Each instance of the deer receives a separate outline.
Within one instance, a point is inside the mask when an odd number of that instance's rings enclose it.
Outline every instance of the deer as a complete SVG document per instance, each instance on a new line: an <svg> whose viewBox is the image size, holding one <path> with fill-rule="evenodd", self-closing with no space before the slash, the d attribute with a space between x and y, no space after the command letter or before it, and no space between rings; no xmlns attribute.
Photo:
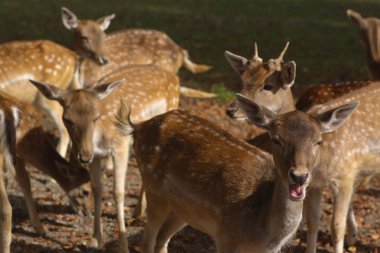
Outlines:
<svg viewBox="0 0 380 253"><path fill-rule="evenodd" d="M117 221L119 229L119 253L128 253L128 247L124 217L125 176L127 169L131 138L121 138L114 124L114 118L116 114L120 97L125 98L133 106L131 117L137 121L142 121L170 110L178 108L179 92L179 80L177 76L153 65L135 65L123 67L123 72L115 72L101 79L102 83L93 87L67 91L48 84L30 80L47 99L58 101L63 108L63 120L68 131L72 142L72 154L80 164L87 164L90 168L90 178L91 186L94 197L94 232L89 246L101 248L102 244L101 203L102 185L100 176L102 164L108 156L112 156L114 172L114 195L117 211Z"/></svg>
<svg viewBox="0 0 380 253"><path fill-rule="evenodd" d="M378 34L380 26L380 19L373 17L363 18L360 13L353 10L348 9L346 12L347 16L358 28L360 32L361 39L364 45L366 51L367 65L371 79L371 80L375 81L380 79L380 52Z"/></svg>
<svg viewBox="0 0 380 253"><path fill-rule="evenodd" d="M181 110L173 110L141 123L134 122L130 116L131 112L126 102L122 102L117 115L117 125L123 136L134 138L134 150L137 163L141 173L147 201L147 221L144 231L142 246L142 253L166 252L171 237L186 224L208 234L214 239L218 253L229 252L258 252L263 253L278 252L294 234L302 219L303 200L308 186L313 179L313 169L320 159L319 152L323 133L333 131L345 122L358 105L355 101L311 116L299 111L290 112L284 115L278 114L254 102L239 93L236 100L252 124L268 130L272 139L273 157L268 153L237 138L206 120Z"/></svg>
<svg viewBox="0 0 380 253"><path fill-rule="evenodd" d="M62 156L66 155L67 146L69 141L69 137L60 119L61 111L59 106L56 102L50 101L39 95L36 89L28 84L28 79L35 79L47 82L51 82L60 87L65 89L71 87L79 87L79 80L76 74L77 57L76 53L51 41L45 40L39 40L35 41L15 41L4 43L0 45L0 90L25 102L34 103L50 115L58 130L60 138L57 149Z"/></svg>
<svg viewBox="0 0 380 253"><path fill-rule="evenodd" d="M12 220L12 208L7 195L5 184L4 172L7 170L12 170L14 167L16 155L15 151L16 149L16 134L17 118L16 111L5 101L0 100L0 166L0 232L1 230L0 239L0 251L4 253L10 253L11 238Z"/></svg>
<svg viewBox="0 0 380 253"><path fill-rule="evenodd" d="M375 149L377 136L380 130L376 115L378 91L380 92L378 83L374 82L361 88L329 101L324 104L315 106L307 111L310 112L354 100L360 101L360 106L345 125L333 133L326 135L321 151L325 156L319 165L314 168L314 178L309 187L308 196L306 200L307 222L308 229L307 234L307 247L306 252L316 252L316 247L321 197L321 190L328 185L333 191L334 202L333 206L334 212L331 227L335 253L343 252L344 235L347 221L347 241L350 245L354 243L357 230L354 213L352 207L351 200L355 187L355 182L357 178L375 173L380 168ZM279 58L265 62L260 59L256 49L254 59L250 61L243 57L227 52L225 54L233 69L240 74L243 85L243 93L249 98L260 101L260 105L273 107L279 114L295 110L294 102L291 90L291 85L285 85L281 82L276 82L272 80L284 80L278 77L286 76L283 69L288 69L289 63L284 63L283 58L287 45ZM295 73L291 71L285 71L290 76L295 77ZM234 112L239 112L235 103L233 107ZM336 159L340 159L339 164Z"/></svg>
<svg viewBox="0 0 380 253"><path fill-rule="evenodd" d="M26 167L27 164L31 165L53 178L65 192L69 198L74 208L79 208L81 204L76 195L75 189L82 185L90 180L88 171L84 168L68 162L62 157L58 153L49 139L49 136L43 126L43 114L31 104L20 101L4 93L0 92L0 99L1 103L8 106L13 112L13 118L17 123L15 133L16 134L15 145L16 152L14 158L16 163L14 167L15 171L16 179L24 195L29 216L32 225L39 234L45 234L46 232L41 223L37 211L36 206L33 200L30 181Z"/></svg>
<svg viewBox="0 0 380 253"><path fill-rule="evenodd" d="M90 48L99 48L105 58L106 65L99 65L92 61L84 59L80 67L81 81L84 87L99 80L99 79L120 67L133 64L154 64L172 73L176 74L182 65L193 73L199 73L207 71L212 67L206 65L193 63L189 57L189 53L178 45L166 34L160 31L143 29L132 29L117 31L106 35L105 31L115 17L115 13L96 20L81 20L71 11L65 7L61 7L61 14L63 25L69 30L73 32L73 49L78 52L82 51L91 52ZM181 87L181 93L186 93L188 88Z"/></svg>

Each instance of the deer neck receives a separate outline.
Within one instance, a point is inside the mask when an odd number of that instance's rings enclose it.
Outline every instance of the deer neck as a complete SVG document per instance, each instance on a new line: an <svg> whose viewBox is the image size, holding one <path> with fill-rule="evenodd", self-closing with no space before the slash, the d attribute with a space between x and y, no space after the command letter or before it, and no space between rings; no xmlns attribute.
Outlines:
<svg viewBox="0 0 380 253"><path fill-rule="evenodd" d="M293 235L296 231L301 221L302 217L303 201L296 201L290 200L289 195L289 190L283 183L280 177L278 175L274 184L272 196L267 208L262 215L266 216L262 219L266 221L266 224L264 225L267 235L267 244L269 248L273 248L274 252L276 252L280 249L275 249L276 246L279 245L283 246Z"/></svg>
<svg viewBox="0 0 380 253"><path fill-rule="evenodd" d="M276 112L279 114L283 114L296 110L294 97L293 96L291 89L290 88L286 90L285 93L284 99L282 99L282 103L279 110Z"/></svg>

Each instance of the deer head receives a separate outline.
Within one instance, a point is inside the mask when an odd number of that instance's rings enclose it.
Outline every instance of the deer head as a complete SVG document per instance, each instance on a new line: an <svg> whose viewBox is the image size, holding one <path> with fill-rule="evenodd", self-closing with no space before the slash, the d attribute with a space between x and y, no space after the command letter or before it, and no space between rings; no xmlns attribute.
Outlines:
<svg viewBox="0 0 380 253"><path fill-rule="evenodd" d="M380 20L373 17L363 18L359 13L352 10L347 10L347 16L353 23L357 25L360 31L362 40L366 49L367 53L367 59L369 63L369 69L371 73L373 80L377 80L380 78L380 74L378 69L378 65L372 65L380 63L380 40L378 36L380 29Z"/></svg>
<svg viewBox="0 0 380 253"><path fill-rule="evenodd" d="M115 14L103 17L97 20L79 20L75 14L68 9L62 6L61 13L62 17L62 21L64 25L68 30L72 30L74 34L73 43L74 50L83 57L89 58L95 61L100 65L104 65L108 63L105 53L104 44L104 40L106 36L104 31L109 27L111 21L115 16Z"/></svg>
<svg viewBox="0 0 380 253"><path fill-rule="evenodd" d="M74 152L77 156L76 158L82 163L87 163L91 162L94 156L93 140L95 134L95 130L98 120L101 116L99 110L99 101L107 97L117 86L124 81L119 81L100 85L93 88L67 91L48 84L45 84L30 80L39 91L48 99L58 101L64 109L62 117L64 123L69 133L72 143Z"/></svg>
<svg viewBox="0 0 380 253"><path fill-rule="evenodd" d="M257 45L255 42L255 52L253 58L249 60L241 56L236 55L228 51L225 52L225 57L235 71L241 78L243 87L241 93L245 96L253 100L257 103L266 107L272 111L277 112L283 112L284 101L288 101L290 95L293 103L293 101L290 89L294 83L296 72L296 65L294 61L284 63L283 58L289 44L288 42L278 58L269 60L265 63L258 55ZM226 114L232 118L239 119L245 119L246 117L244 113L239 110L238 103L234 102L227 108Z"/></svg>
<svg viewBox="0 0 380 253"><path fill-rule="evenodd" d="M304 198L305 194L305 190L310 181L314 167L316 167L320 158L320 149L322 145L322 133L333 131L340 126L349 118L353 111L357 108L358 102L354 102L337 107L324 112L319 112L314 115L310 115L299 111L295 111L283 114L278 114L254 102L241 94L237 94L237 101L240 107L245 113L250 121L257 126L267 130L272 142L272 152L274 160L278 173L286 187L289 187L289 191L290 197L294 200L299 200Z"/></svg>

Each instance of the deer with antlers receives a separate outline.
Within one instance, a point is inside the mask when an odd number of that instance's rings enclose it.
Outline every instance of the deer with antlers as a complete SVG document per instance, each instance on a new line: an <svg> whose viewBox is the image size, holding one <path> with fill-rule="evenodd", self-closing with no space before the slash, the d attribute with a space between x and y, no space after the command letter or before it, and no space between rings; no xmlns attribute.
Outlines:
<svg viewBox="0 0 380 253"><path fill-rule="evenodd" d="M217 252L258 252L263 253L278 252L292 236L297 229L302 217L303 200L306 194L306 189L311 181L315 164L319 162L319 150L321 143L321 133L332 131L346 120L356 107L356 102L318 113L313 117L297 111L279 115L241 95L237 95L238 103L252 123L269 131L272 140L274 164L268 153L237 139L208 121L183 111L173 111L157 116L150 120L139 124L132 123L128 106L123 102L117 117L119 129L125 136L133 135L135 155L142 177L147 200L147 222L144 232L142 246L142 253L166 252L170 238L180 229L188 224L212 236L216 244Z"/></svg>
<svg viewBox="0 0 380 253"><path fill-rule="evenodd" d="M100 175L101 171L101 162L110 155L113 157L114 173L114 195L117 211L117 221L119 229L119 252L128 252L128 248L124 217L124 206L125 176L127 168L131 139L120 137L114 125L114 119L119 103L120 96L124 98L132 105L132 118L137 121L146 120L156 115L178 108L179 92L179 81L177 76L153 65L136 65L124 67L122 72L118 71L107 76L101 80L102 84L90 88L68 91L50 85L32 81L42 94L48 98L59 102L63 108L63 120L66 126L73 144L73 153L77 161L89 164L92 190L94 195L95 216L94 221L94 233L91 245L100 247L102 243L101 208L101 199L102 187ZM121 77L125 81L118 81Z"/></svg>
<svg viewBox="0 0 380 253"><path fill-rule="evenodd" d="M168 71L176 74L181 66L184 65L189 70L194 73L206 72L211 66L195 64L189 58L188 52L175 43L169 36L162 32L154 30L136 29L131 29L114 32L106 36L104 32L109 26L111 21L115 16L115 14L103 17L97 20L80 20L73 12L63 6L61 10L63 24L69 30L73 31L73 48L78 52L91 52L91 48L100 48L103 56L103 61L108 63L105 65L99 65L92 61L85 59L81 65L81 83L86 86L97 81L102 77L112 72L120 67L133 64L153 64L162 68ZM183 89L184 94L186 89Z"/></svg>
<svg viewBox="0 0 380 253"><path fill-rule="evenodd" d="M25 198L30 220L32 225L38 233L45 234L45 231L38 217L35 204L32 195L30 181L26 168L26 164L30 164L51 177L58 183L68 196L75 209L78 208L80 204L73 194L72 190L89 181L89 174L86 169L68 162L59 155L51 143L48 136L43 128L43 115L31 104L19 101L5 94L0 92L0 102L10 108L13 113L13 120L17 123L16 136L16 155L14 158L16 162L15 166L16 178Z"/></svg>
<svg viewBox="0 0 380 253"><path fill-rule="evenodd" d="M310 112L321 110L354 100L358 100L360 104L359 108L345 125L337 131L326 136L320 151L324 158L314 169L314 179L310 186L306 205L308 226L308 239L307 252L316 252L316 246L321 196L322 189L327 185L332 188L334 199L334 210L331 228L335 251L337 253L343 252L343 240L347 221L347 242L351 245L354 241L357 229L351 203L352 194L355 187L355 180L362 176L377 172L380 164L376 154L376 147L380 134L380 126L377 120L377 116L380 105L377 98L380 91L378 83L372 83L324 104L313 107ZM248 97L253 99L260 98L260 104L271 106L280 114L295 110L294 103L290 87L280 82L273 82L273 78L277 80L283 80L278 78L282 74L288 63L284 63L282 59L284 51L278 59L265 62L261 60L255 61L249 61L243 57L226 52L226 56L231 65L241 76L244 94ZM234 111L239 112L234 104ZM273 61L277 65L272 67Z"/></svg>

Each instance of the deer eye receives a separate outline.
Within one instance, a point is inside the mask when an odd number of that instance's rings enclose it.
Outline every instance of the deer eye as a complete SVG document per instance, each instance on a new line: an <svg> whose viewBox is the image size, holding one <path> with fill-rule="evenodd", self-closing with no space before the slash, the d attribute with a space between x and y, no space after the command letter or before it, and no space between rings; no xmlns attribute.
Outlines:
<svg viewBox="0 0 380 253"><path fill-rule="evenodd" d="M63 118L64 123L68 126L71 127L75 124L70 120L66 118Z"/></svg>
<svg viewBox="0 0 380 253"><path fill-rule="evenodd" d="M321 141L320 139L316 144L319 146L321 146L323 143L322 139Z"/></svg>
<svg viewBox="0 0 380 253"><path fill-rule="evenodd" d="M265 84L263 88L265 90L269 91L273 89L273 85L269 84Z"/></svg>
<svg viewBox="0 0 380 253"><path fill-rule="evenodd" d="M85 36L81 36L81 40L84 42L88 42L89 40L89 38Z"/></svg>
<svg viewBox="0 0 380 253"><path fill-rule="evenodd" d="M276 138L272 138L272 140L271 140L273 144L281 146L282 145L280 141Z"/></svg>
<svg viewBox="0 0 380 253"><path fill-rule="evenodd" d="M93 120L94 123L101 118L101 115L100 115Z"/></svg>

